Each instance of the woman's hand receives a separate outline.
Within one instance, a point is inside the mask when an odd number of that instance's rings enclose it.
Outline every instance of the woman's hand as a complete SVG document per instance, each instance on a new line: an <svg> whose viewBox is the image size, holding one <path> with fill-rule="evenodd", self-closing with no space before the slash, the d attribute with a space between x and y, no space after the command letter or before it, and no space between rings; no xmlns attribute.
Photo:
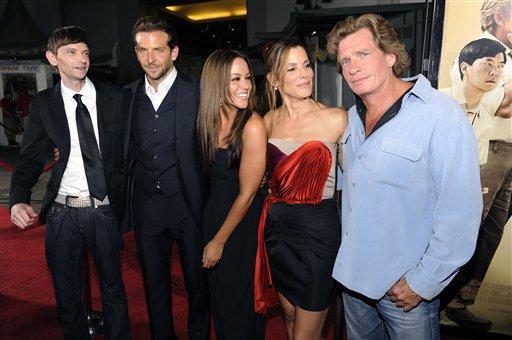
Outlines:
<svg viewBox="0 0 512 340"><path fill-rule="evenodd" d="M205 247L203 253L203 268L211 268L217 264L221 258L223 250L224 244L221 243L214 239L212 239Z"/></svg>

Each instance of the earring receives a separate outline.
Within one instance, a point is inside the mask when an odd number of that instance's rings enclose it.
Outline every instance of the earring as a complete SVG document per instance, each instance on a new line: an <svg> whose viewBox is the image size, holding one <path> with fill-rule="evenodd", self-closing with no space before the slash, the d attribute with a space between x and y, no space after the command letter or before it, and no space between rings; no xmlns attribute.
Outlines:
<svg viewBox="0 0 512 340"><path fill-rule="evenodd" d="M222 105L223 104L221 99L219 97L218 107L221 107Z"/></svg>
<svg viewBox="0 0 512 340"><path fill-rule="evenodd" d="M277 91L278 91L278 86L276 85L274 85L274 90Z"/></svg>

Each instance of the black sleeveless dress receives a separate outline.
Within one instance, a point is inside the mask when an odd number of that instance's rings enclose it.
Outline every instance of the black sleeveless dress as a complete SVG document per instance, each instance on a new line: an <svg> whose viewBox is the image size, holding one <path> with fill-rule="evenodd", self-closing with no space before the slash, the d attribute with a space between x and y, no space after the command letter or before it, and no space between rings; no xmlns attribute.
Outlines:
<svg viewBox="0 0 512 340"><path fill-rule="evenodd" d="M264 318L254 313L253 285L255 258L256 254L258 221L262 210L263 202L263 196L258 192L255 197L253 202L245 217L232 233L224 247L222 256L218 264L207 272L207 278L211 301L211 309L215 326L217 338L221 340L229 339L263 339ZM203 226L204 246L215 236L221 226L239 192L239 173L238 168L228 168L228 149L218 149L217 156L217 161L209 170L211 184L204 212Z"/></svg>

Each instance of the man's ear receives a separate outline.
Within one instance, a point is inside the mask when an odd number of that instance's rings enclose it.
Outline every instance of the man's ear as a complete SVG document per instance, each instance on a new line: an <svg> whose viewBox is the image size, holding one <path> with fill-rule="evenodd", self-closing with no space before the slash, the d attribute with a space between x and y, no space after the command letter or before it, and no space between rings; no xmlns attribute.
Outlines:
<svg viewBox="0 0 512 340"><path fill-rule="evenodd" d="M459 68L460 66L460 70L463 75L466 75L468 67L470 66L469 64L465 62L461 62Z"/></svg>
<svg viewBox="0 0 512 340"><path fill-rule="evenodd" d="M179 48L178 46L174 46L176 47L172 48L171 53L171 60L174 61L176 60L179 54Z"/></svg>
<svg viewBox="0 0 512 340"><path fill-rule="evenodd" d="M493 18L497 25L500 26L504 25L504 20L501 12L496 11L493 16Z"/></svg>
<svg viewBox="0 0 512 340"><path fill-rule="evenodd" d="M56 55L52 54L54 53L50 51L46 51L45 55L48 61L52 66L57 67L57 63L58 64Z"/></svg>
<svg viewBox="0 0 512 340"><path fill-rule="evenodd" d="M391 53L386 53L386 60L388 67L392 68L391 67L395 64L397 58L395 54Z"/></svg>

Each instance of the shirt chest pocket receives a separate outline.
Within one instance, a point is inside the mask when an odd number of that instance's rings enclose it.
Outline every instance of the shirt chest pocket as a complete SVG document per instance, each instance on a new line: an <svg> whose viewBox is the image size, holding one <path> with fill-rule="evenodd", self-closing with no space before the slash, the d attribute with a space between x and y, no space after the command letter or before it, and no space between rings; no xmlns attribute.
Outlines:
<svg viewBox="0 0 512 340"><path fill-rule="evenodd" d="M379 148L374 168L374 180L378 182L383 182L391 185L405 188L409 186L412 180L416 168L423 153L423 149L419 146L403 140L392 138L384 138Z"/></svg>

